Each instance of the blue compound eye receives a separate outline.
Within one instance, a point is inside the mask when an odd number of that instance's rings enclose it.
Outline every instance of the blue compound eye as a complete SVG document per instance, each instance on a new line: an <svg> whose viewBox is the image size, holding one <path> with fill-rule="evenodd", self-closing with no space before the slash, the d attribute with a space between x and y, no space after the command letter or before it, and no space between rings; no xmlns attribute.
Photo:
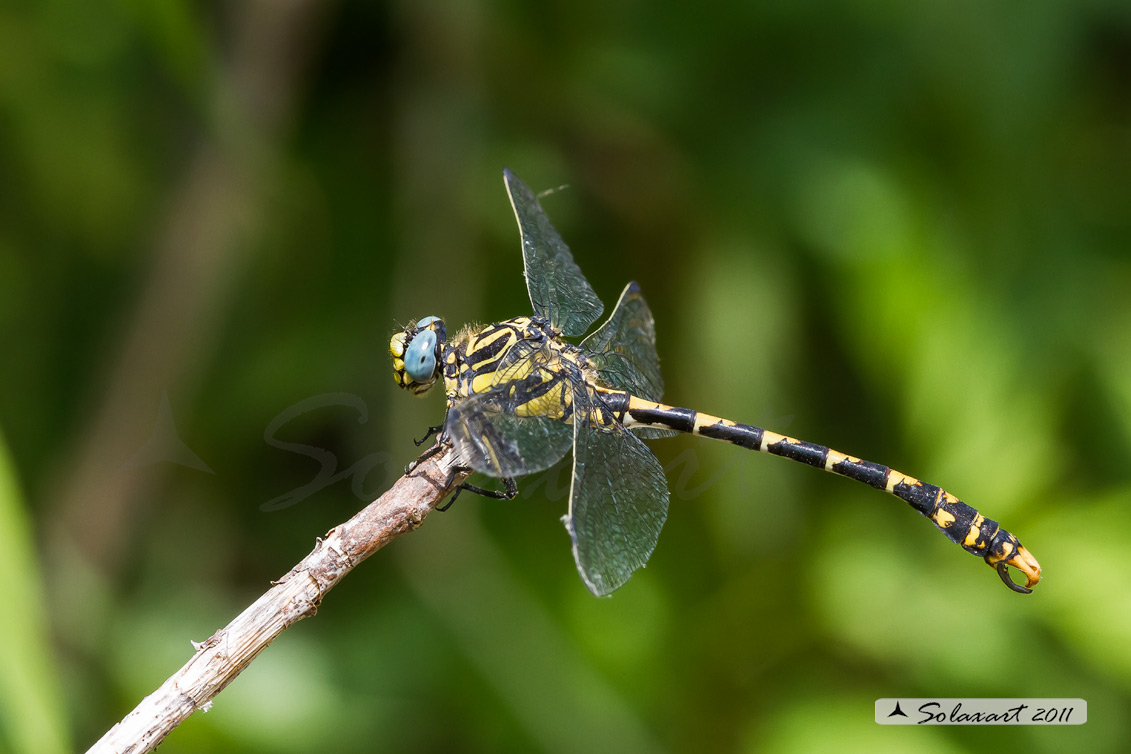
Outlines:
<svg viewBox="0 0 1131 754"><path fill-rule="evenodd" d="M437 342L437 334L431 330L422 330L413 339L404 355L405 371L414 382L422 383L430 381L436 368L436 361L435 350Z"/></svg>
<svg viewBox="0 0 1131 754"><path fill-rule="evenodd" d="M434 322L440 321L440 318L436 316L429 316L417 321L416 328L420 330L427 329Z"/></svg>

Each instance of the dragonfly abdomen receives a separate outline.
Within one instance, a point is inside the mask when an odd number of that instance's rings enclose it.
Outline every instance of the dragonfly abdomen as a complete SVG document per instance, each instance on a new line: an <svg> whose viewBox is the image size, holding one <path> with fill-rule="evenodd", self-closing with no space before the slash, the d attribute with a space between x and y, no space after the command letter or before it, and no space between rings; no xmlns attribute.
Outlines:
<svg viewBox="0 0 1131 754"><path fill-rule="evenodd" d="M947 538L972 554L983 557L990 566L1011 565L1024 572L1029 588L1040 579L1040 566L1013 534L1001 528L996 521L986 518L975 509L939 487L922 481L880 464L860 459L817 444L803 441L754 426L739 423L691 410L648 401L625 393L609 393L603 395L605 402L624 425L664 428L724 441L742 447L794 460L883 490L903 500L922 515L930 519ZM1030 591L1013 583L1004 572L1003 567L998 570L1006 584L1019 591Z"/></svg>

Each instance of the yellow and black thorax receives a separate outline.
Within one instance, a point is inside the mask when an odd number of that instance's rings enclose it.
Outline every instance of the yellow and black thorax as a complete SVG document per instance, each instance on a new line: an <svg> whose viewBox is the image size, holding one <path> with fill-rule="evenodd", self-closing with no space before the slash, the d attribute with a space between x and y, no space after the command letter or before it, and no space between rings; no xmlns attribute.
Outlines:
<svg viewBox="0 0 1131 754"><path fill-rule="evenodd" d="M507 406L507 412L520 417L542 417L571 423L576 403L574 392L579 385L586 385L588 394L584 402L597 426L607 426L616 420L600 398L602 391L595 384L595 375L581 349L562 340L544 318L535 316L514 318L463 332L444 348L442 356L444 384L450 406L472 397L494 393L498 402Z"/></svg>

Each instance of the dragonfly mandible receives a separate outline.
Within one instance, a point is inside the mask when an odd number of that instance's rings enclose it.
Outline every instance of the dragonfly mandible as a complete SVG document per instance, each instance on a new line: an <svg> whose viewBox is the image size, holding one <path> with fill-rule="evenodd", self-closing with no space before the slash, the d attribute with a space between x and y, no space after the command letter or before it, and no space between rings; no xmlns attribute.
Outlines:
<svg viewBox="0 0 1131 754"><path fill-rule="evenodd" d="M945 490L881 465L767 430L660 402L663 386L656 349L653 317L635 281L627 285L608 320L575 346L562 338L583 336L605 309L531 190L508 169L503 176L520 231L526 281L534 314L461 331L448 341L445 322L429 316L392 335L390 346L397 385L420 396L442 380L447 398L447 410L434 451L451 444L460 467L503 479L503 493L464 484L464 488L503 499L516 495L514 478L545 470L573 451L569 507L564 519L578 570L586 586L598 597L612 593L650 559L667 515L669 496L663 468L643 440L684 433L700 435L804 463L891 493L931 520L946 537L995 568L1003 582L1016 592L1029 593L1040 579L1040 564L1015 536ZM1026 585L1016 584L1009 575L1011 565L1025 575Z"/></svg>

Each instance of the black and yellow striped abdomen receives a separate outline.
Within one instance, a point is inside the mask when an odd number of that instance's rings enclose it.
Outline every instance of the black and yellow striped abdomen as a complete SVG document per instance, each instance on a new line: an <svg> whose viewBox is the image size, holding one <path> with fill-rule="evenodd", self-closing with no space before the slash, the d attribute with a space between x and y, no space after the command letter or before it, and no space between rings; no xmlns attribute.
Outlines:
<svg viewBox="0 0 1131 754"><path fill-rule="evenodd" d="M692 410L647 401L623 392L602 390L603 400L619 421L628 427L641 426L664 428L725 441L738 446L783 457L855 480L895 495L933 522L946 537L997 569L1004 582L1014 590L1028 593L1040 579L1040 565L1014 535L940 487L916 479L883 465L844 454L824 446L799 440L754 426L738 423ZM1009 578L1006 566L1016 567L1025 574L1027 582L1025 588L1016 584Z"/></svg>

